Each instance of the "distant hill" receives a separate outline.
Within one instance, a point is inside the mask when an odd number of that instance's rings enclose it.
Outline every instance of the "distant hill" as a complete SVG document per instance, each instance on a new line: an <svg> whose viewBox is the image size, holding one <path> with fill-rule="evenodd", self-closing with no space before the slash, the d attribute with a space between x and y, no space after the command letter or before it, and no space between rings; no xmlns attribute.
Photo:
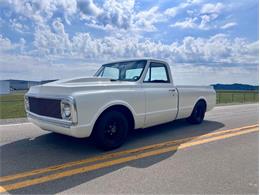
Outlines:
<svg viewBox="0 0 260 195"><path fill-rule="evenodd" d="M259 86L250 85L244 84L235 83L233 84L214 84L210 86L213 86L215 90L259 90Z"/></svg>

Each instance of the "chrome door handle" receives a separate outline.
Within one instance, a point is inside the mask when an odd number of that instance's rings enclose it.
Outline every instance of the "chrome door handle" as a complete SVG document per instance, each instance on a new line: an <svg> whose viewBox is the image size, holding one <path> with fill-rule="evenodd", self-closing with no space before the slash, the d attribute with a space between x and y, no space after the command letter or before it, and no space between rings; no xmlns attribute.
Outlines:
<svg viewBox="0 0 260 195"><path fill-rule="evenodd" d="M169 92L175 92L175 89L169 89Z"/></svg>

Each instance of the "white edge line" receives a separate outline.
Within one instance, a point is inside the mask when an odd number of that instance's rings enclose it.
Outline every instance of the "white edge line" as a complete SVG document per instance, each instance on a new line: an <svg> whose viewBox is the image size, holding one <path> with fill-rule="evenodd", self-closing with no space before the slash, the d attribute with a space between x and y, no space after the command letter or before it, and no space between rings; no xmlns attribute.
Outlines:
<svg viewBox="0 0 260 195"><path fill-rule="evenodd" d="M1 124L0 127L11 126L17 126L22 125L33 124L30 122L23 122L25 123L20 123L6 124Z"/></svg>

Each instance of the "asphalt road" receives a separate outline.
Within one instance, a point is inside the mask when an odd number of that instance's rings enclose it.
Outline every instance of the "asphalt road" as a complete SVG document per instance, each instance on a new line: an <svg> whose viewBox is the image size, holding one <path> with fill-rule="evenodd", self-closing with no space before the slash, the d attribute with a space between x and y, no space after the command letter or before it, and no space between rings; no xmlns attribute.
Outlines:
<svg viewBox="0 0 260 195"><path fill-rule="evenodd" d="M151 128L131 132L127 143L121 148L111 152L103 152L96 149L88 139L78 139L43 131L31 123L0 125L1 176L0 192L14 194L46 194L61 193L65 194L84 193L94 194L103 193L117 194L122 193L177 194L218 194L258 194L258 173L258 152L258 104L243 105L217 107L207 114L204 123L200 125L190 125L183 120Z"/></svg>

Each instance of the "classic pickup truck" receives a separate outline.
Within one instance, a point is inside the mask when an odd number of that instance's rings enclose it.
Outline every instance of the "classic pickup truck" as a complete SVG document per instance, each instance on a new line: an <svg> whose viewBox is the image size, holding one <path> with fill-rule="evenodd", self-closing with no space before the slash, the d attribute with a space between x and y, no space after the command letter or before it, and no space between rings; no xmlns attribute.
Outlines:
<svg viewBox="0 0 260 195"><path fill-rule="evenodd" d="M216 100L216 94L213 88L209 86L174 86L170 66L165 62L160 60L150 59L136 59L132 60L119 61L102 65L93 77L84 77L60 80L42 85L31 87L25 97L25 107L29 121L30 121L45 130L80 138L91 137L99 147L107 150L116 148L123 144L126 139L129 130L134 129L146 128L178 119L186 118L191 124L198 124L202 122L204 118L205 112L210 110L214 107Z"/></svg>

